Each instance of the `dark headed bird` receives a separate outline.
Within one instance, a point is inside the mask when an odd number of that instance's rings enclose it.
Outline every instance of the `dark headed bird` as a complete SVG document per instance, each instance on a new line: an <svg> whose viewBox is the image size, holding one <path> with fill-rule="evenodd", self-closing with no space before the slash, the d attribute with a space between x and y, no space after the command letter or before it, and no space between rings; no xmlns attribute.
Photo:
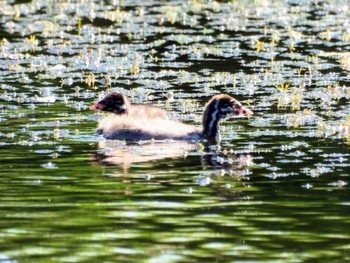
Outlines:
<svg viewBox="0 0 350 263"><path fill-rule="evenodd" d="M157 119L155 118L165 119L169 119L166 111L158 107L143 105L132 105L124 94L120 93L110 93L100 101L91 106L89 110L99 110L113 113L117 115L126 115L134 118Z"/></svg>

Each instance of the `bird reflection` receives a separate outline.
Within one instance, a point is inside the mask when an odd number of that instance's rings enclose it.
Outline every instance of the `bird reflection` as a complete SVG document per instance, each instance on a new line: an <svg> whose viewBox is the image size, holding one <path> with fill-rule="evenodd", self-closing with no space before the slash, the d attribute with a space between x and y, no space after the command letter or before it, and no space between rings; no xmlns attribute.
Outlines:
<svg viewBox="0 0 350 263"><path fill-rule="evenodd" d="M253 161L252 155L244 154L236 154L232 151L222 150L219 144L209 141L197 143L182 141L147 141L130 144L128 144L122 141L112 140L103 140L98 143L98 151L93 157L93 161L103 165L122 166L125 173L128 171L132 164L159 161L165 159L175 159L186 158L188 154L197 155L200 159L203 170L211 170L215 171L216 175L247 175L245 168L252 165Z"/></svg>
<svg viewBox="0 0 350 263"><path fill-rule="evenodd" d="M170 158L176 159L179 158L185 158L189 151L194 151L197 145L182 141L180 142L176 141L148 141L131 144L127 144L122 141L112 140L106 140L98 142L98 153L94 157L95 161L103 165L119 165L123 166L125 172L134 163L142 163L160 160Z"/></svg>
<svg viewBox="0 0 350 263"><path fill-rule="evenodd" d="M253 165L253 157L248 154L235 154L233 150L221 149L220 144L209 142L205 142L203 148L204 154L201 159L203 168L205 169L212 168L225 169L240 168Z"/></svg>
<svg viewBox="0 0 350 263"><path fill-rule="evenodd" d="M222 150L219 145L211 142L192 143L181 141L168 141L144 142L135 144L127 144L120 141L106 140L99 142L98 152L94 157L94 162L102 165L117 166L123 169L124 175L117 172L113 172L112 177L122 177L126 175L129 179L129 168L140 163L147 163L154 162L153 166L157 166L156 162L161 162L165 160L171 165L174 163L182 164L181 158L186 158L189 154L193 161L197 156L199 161L194 163L183 160L184 166L190 165L197 174L193 176L193 183L188 184L188 180L186 183L189 187L184 190L188 193L195 191L193 186L209 187L214 190L217 196L221 196L222 200L231 201L236 200L251 199L242 189L249 188L249 177L250 171L249 166L253 165L253 158L248 154L236 154L231 150ZM160 179L152 179L152 176L158 173L163 174L164 170L153 171L151 175L146 174L142 183L147 184L151 183L153 184L168 185L173 183L178 184L182 179L175 179L168 178L165 182ZM127 193L130 194L130 189Z"/></svg>

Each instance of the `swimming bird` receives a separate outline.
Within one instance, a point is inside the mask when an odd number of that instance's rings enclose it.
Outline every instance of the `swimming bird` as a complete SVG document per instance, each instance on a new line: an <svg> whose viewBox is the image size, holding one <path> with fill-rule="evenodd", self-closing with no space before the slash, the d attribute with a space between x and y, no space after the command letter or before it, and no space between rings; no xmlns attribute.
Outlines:
<svg viewBox="0 0 350 263"><path fill-rule="evenodd" d="M117 115L126 115L135 118L139 118L154 119L158 118L163 119L168 119L168 115L166 111L158 107L145 105L132 105L125 95L121 93L116 93L114 92L109 94L100 101L91 106L89 110L99 110L113 113Z"/></svg>
<svg viewBox="0 0 350 263"><path fill-rule="evenodd" d="M205 139L218 141L220 136L219 131L219 124L222 119L228 116L249 116L254 113L243 105L231 96L224 94L220 94L212 97L206 105L204 111L202 121L202 128L187 124L185 124L179 121L162 119L158 118L150 119L138 117L134 117L130 115L111 115L104 118L98 123L98 131L107 139L113 139L130 141L151 140L149 139L162 140L166 139L181 140L200 140Z"/></svg>

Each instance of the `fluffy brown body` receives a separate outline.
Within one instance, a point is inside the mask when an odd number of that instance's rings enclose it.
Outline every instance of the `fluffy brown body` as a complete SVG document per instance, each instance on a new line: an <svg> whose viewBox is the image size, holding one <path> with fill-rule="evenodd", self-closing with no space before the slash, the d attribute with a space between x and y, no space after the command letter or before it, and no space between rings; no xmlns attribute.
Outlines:
<svg viewBox="0 0 350 263"><path fill-rule="evenodd" d="M111 115L104 118L98 123L98 131L107 139L113 139L133 141L156 139L157 140L169 139L178 140L188 140L213 139L218 140L219 136L219 121L227 116L249 116L253 114L250 110L243 106L236 100L230 96L225 94L220 94L212 97L206 105L203 115L202 125L202 129L178 121L159 118L149 118L149 116L158 116L153 112L148 112L148 107L144 108L141 112L130 114L132 113L117 115ZM133 108L137 109L137 108L142 106L136 106Z"/></svg>

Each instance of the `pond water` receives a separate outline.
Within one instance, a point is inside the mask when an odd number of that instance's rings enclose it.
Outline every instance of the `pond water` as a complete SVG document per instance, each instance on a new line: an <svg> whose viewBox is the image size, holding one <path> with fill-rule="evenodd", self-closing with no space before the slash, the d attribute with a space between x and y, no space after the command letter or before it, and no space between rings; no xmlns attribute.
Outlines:
<svg viewBox="0 0 350 263"><path fill-rule="evenodd" d="M280 0L204 1L46 1L1 1L0 20L0 252L0 262L303 262L350 262L350 197L349 193L350 93L350 8L346 0L312 1ZM169 110L172 119L199 125L204 104L213 94L224 93L232 95L254 111L254 117L227 120L222 125L222 140L219 145L204 148L202 144L166 141L128 144L122 141L107 141L96 135L96 126L103 113L89 111L89 106L110 91L124 92L135 104L156 105Z"/></svg>

